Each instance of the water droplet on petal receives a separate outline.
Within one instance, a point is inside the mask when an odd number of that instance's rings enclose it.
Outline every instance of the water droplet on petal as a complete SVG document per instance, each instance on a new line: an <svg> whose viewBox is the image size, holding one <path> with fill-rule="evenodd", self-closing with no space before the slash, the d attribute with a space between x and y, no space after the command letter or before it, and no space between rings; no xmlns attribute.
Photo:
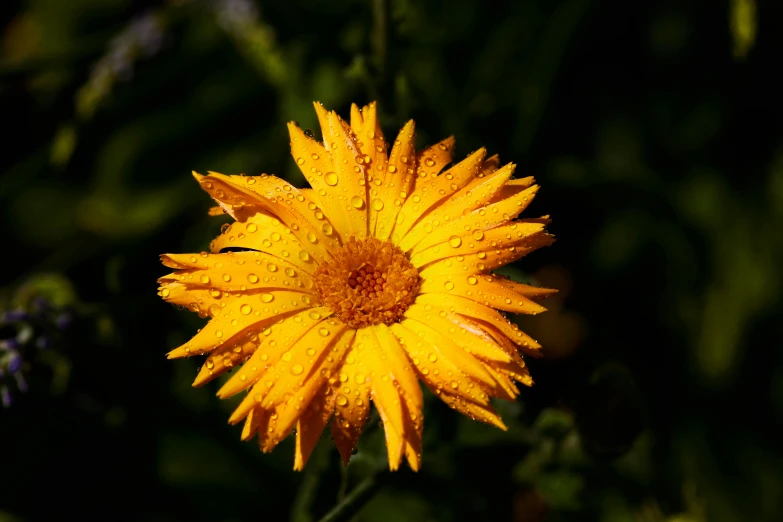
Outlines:
<svg viewBox="0 0 783 522"><path fill-rule="evenodd" d="M450 247L457 248L462 244L462 241L460 237L456 236L452 236L449 240Z"/></svg>
<svg viewBox="0 0 783 522"><path fill-rule="evenodd" d="M251 306L247 304L243 304L240 308L240 312L244 315L248 315L252 312L252 308Z"/></svg>
<svg viewBox="0 0 783 522"><path fill-rule="evenodd" d="M332 172L327 172L324 177L325 183L330 186L334 186L337 185L338 181L338 177L336 173Z"/></svg>
<svg viewBox="0 0 783 522"><path fill-rule="evenodd" d="M292 366L290 372L294 375L299 375L303 373L303 366L298 364L296 364Z"/></svg>
<svg viewBox="0 0 783 522"><path fill-rule="evenodd" d="M261 300L266 303L268 303L274 300L274 295L269 293L262 293L261 296Z"/></svg>
<svg viewBox="0 0 783 522"><path fill-rule="evenodd" d="M381 211L384 207L384 204L382 200L378 199L374 199L372 202L372 208L377 211Z"/></svg>

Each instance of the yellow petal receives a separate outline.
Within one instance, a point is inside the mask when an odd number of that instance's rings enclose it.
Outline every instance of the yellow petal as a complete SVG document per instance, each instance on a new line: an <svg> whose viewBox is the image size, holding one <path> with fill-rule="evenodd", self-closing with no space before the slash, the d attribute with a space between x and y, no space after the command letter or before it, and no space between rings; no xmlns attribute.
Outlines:
<svg viewBox="0 0 783 522"><path fill-rule="evenodd" d="M402 242L409 230L417 223L420 218L436 205L452 195L471 181L479 171L480 166L487 151L482 148L468 156L466 159L452 167L442 175L417 184L413 192L403 205L397 217L391 237L394 242L402 247Z"/></svg>
<svg viewBox="0 0 783 522"><path fill-rule="evenodd" d="M335 383L335 414L331 424L331 432L336 445L345 465L346 465L366 423L369 412L370 400L370 386L366 380L367 372L356 344L349 349L337 374L338 382Z"/></svg>
<svg viewBox="0 0 783 522"><path fill-rule="evenodd" d="M304 412L299 418L297 422L294 470L302 470L319 440L326 425L333 413L335 397L329 384L324 384L317 392Z"/></svg>
<svg viewBox="0 0 783 522"><path fill-rule="evenodd" d="M452 343L463 348L468 353L476 357L495 362L511 362L511 357L482 331L445 308L438 306L416 302L406 310L405 316L419 321L429 326L440 333L445 334Z"/></svg>
<svg viewBox="0 0 783 522"><path fill-rule="evenodd" d="M320 259L329 259L329 248L339 248L339 238L332 232L333 225L318 205L289 183L273 176L226 176L215 172L208 175L198 178L202 188L218 201L230 200L233 207L251 204L254 209L259 208L265 213L280 220L302 244L308 244L310 254ZM319 240L314 243L308 241L308 237L313 235Z"/></svg>
<svg viewBox="0 0 783 522"><path fill-rule="evenodd" d="M272 290L266 294L245 295L243 299L237 299L227 302L226 306L211 305L210 312L213 316L195 336L189 341L168 354L169 358L187 357L194 355L202 355L218 348L225 344L231 344L240 340L251 331L256 332L270 325L279 320L281 316L286 316L304 309L310 308L313 304L302 299L303 295L296 292ZM262 299L260 295L268 295Z"/></svg>
<svg viewBox="0 0 783 522"><path fill-rule="evenodd" d="M417 154L417 175L419 182L434 177L451 161L455 142L454 136L450 136L436 144L424 149Z"/></svg>
<svg viewBox="0 0 783 522"><path fill-rule="evenodd" d="M496 154L487 158L486 158L482 164L479 175L476 177L483 177L491 174L498 170L500 163L498 154Z"/></svg>
<svg viewBox="0 0 783 522"><path fill-rule="evenodd" d="M176 281L172 281L162 283L158 293L167 302L176 305L186 307L191 311L198 313L201 317L214 316L221 313L221 308L225 303L226 307L230 302L243 297L240 293L225 293L212 289L196 287L190 286ZM302 294L303 297L308 294Z"/></svg>
<svg viewBox="0 0 783 522"><path fill-rule="evenodd" d="M448 242L453 236L476 230L486 231L511 221L521 213L533 199L538 189L536 185L510 198L480 208L447 223L442 224L429 235L416 244L411 253L415 254L434 245Z"/></svg>
<svg viewBox="0 0 783 522"><path fill-rule="evenodd" d="M317 267L317 261L309 252L310 241L307 246L303 246L290 230L276 219L260 213L251 217L245 222L235 222L225 229L223 233L213 240L210 246L212 253L219 253L222 249L235 248L241 248L259 251L285 261L301 270L310 274L314 273ZM315 236L311 236L312 243L318 241Z"/></svg>
<svg viewBox="0 0 783 522"><path fill-rule="evenodd" d="M487 371L484 363L480 361L447 338L448 332L442 333L414 318L406 317L400 324L415 334L431 348L424 359L419 358L421 364L434 369L444 369L444 365L448 365L458 369L460 374L464 374L466 379L454 379L454 383L465 385L470 384L464 381L475 380L491 389L498 385ZM412 360L416 363L416 357L409 351Z"/></svg>
<svg viewBox="0 0 783 522"><path fill-rule="evenodd" d="M321 325L331 316L331 312L323 306L300 312L268 327L258 333L259 347L247 361L223 386L218 392L218 396L222 398L228 398L252 386L252 391L243 401L232 416L230 422L235 423L244 418L251 407L262 402L274 382L270 377L258 386L260 379L265 378L270 371L274 372L275 366L284 354L292 345L312 332L316 334Z"/></svg>
<svg viewBox="0 0 783 522"><path fill-rule="evenodd" d="M329 217L334 223L344 242L351 236L362 238L368 236L367 191L365 169L367 163L359 151L355 141L350 135L350 129L335 112L329 112L324 115L319 111L319 120L321 124L325 148L331 160L331 170L324 173L324 181L329 189L325 197L333 198L335 211Z"/></svg>
<svg viewBox="0 0 783 522"><path fill-rule="evenodd" d="M441 274L423 279L420 290L421 294L434 293L465 297L490 307L516 313L531 314L537 314L547 310L545 308L498 282L498 276L488 275L463 275Z"/></svg>
<svg viewBox="0 0 783 522"><path fill-rule="evenodd" d="M311 330L286 352L275 365L275 371L270 370L254 388L261 386L268 388L273 383L262 402L261 407L268 410L274 410L278 413L275 424L270 431L273 438L282 439L290 432L302 412L306 409L340 362L344 354L354 337L355 332L330 320ZM320 339L322 328L328 328L332 333L326 338L327 342ZM306 354L314 347L316 354L312 357ZM287 357L293 352L289 362Z"/></svg>
<svg viewBox="0 0 783 522"><path fill-rule="evenodd" d="M554 237L544 232L543 228L531 232L535 227L544 227L539 224L512 223L511 225L498 227L485 233L479 230L467 232L462 236L452 236L448 242L438 244L411 256L411 262L418 267L423 278L441 274L459 272L466 274L475 274L489 271L519 259L539 248L550 245L555 241ZM517 238L516 234L523 236Z"/></svg>
<svg viewBox="0 0 783 522"><path fill-rule="evenodd" d="M362 129L364 122L364 118L362 113L356 103L351 103L350 121L350 125L353 132L358 136Z"/></svg>
<svg viewBox="0 0 783 522"><path fill-rule="evenodd" d="M400 131L393 147L387 164L383 170L373 169L372 173L381 183L374 180L370 183L370 206L371 230L377 238L387 240L392 232L398 214L404 202L413 189L415 178L415 124L411 119Z"/></svg>
<svg viewBox="0 0 783 522"><path fill-rule="evenodd" d="M313 295L314 289L313 277L285 259L291 259L291 254L286 258L280 258L257 252L244 251L219 254L172 256L167 257L180 263L184 260L189 260L195 257L198 261L198 268L180 271L169 276L165 276L160 280L180 282L192 287L213 289L225 293L241 293L247 295L261 294L270 290L289 290Z"/></svg>
<svg viewBox="0 0 783 522"><path fill-rule="evenodd" d="M364 364L367 372L364 376L364 380L369 384L372 399L383 421L390 470L394 471L398 468L403 455L405 427L403 400L394 382L394 377L381 359L383 355L383 349L379 344L372 328L364 328L357 331L356 341L357 355Z"/></svg>
<svg viewBox="0 0 783 522"><path fill-rule="evenodd" d="M452 408L474 420L480 421L494 426L505 431L508 429L500 417L490 405L484 405L469 401L463 397L444 392L439 395L441 399Z"/></svg>
<svg viewBox="0 0 783 522"><path fill-rule="evenodd" d="M474 179L450 198L434 208L417 223L406 235L400 243L400 248L406 251L411 249L424 238L429 235L442 224L448 223L482 206L494 196L512 175L515 167L512 163L502 169L486 177Z"/></svg>
<svg viewBox="0 0 783 522"><path fill-rule="evenodd" d="M368 184L370 181L370 177L377 178L377 173L381 173L385 172L387 160L387 146L384 140L384 136L379 124L377 116L377 107L375 102L373 102L363 108L361 114L362 122L360 127L354 128L352 119L352 128L356 137L356 144L361 154L369 156L370 159L369 166L366 170ZM379 179L383 180L383 175Z"/></svg>
<svg viewBox="0 0 783 522"><path fill-rule="evenodd" d="M397 338L388 326L380 324L373 327L375 335L382 349L380 360L385 365L397 386L402 397L403 415L405 420L404 437L404 449L407 460L411 468L415 471L419 469L421 461L423 420L422 414L423 400L419 381L406 355Z"/></svg>
<svg viewBox="0 0 783 522"><path fill-rule="evenodd" d="M398 322L390 327L401 342L405 350L414 362L414 367L420 378L434 394L459 411L472 416L476 413L481 413L481 420L492 423L499 427L504 427L502 423L489 406L489 396L481 386L468 377L448 360L436 360L434 364L424 361L429 361L434 349L432 345L407 326L417 327L411 322L406 321L407 325Z"/></svg>
<svg viewBox="0 0 783 522"><path fill-rule="evenodd" d="M215 186L210 183L206 184L202 182L208 177L192 171L193 176L203 189L207 191L215 200L221 212L219 213L214 208L209 211L209 215L219 215L222 213L228 214L237 221L243 221L255 214L261 212L266 212L265 208L257 199L253 194L232 183L225 186L221 182L220 186Z"/></svg>
<svg viewBox="0 0 783 522"><path fill-rule="evenodd" d="M247 441L257 434L260 422L264 412L257 407L249 412L244 425L240 440Z"/></svg>
<svg viewBox="0 0 783 522"><path fill-rule="evenodd" d="M297 399L293 402L303 406L307 405L314 394L328 378L342 361L345 352L353 341L355 332L335 319L330 319L319 323L318 328L312 328L303 337L284 352L274 367L274 371L268 371L263 377L265 387L269 388L261 404L263 408L270 409L281 403Z"/></svg>
<svg viewBox="0 0 783 522"><path fill-rule="evenodd" d="M467 298L442 294L422 294L415 301L422 304L431 304L446 307L451 311L485 324L492 325L526 352L535 356L540 356L541 345L519 329L517 325L511 322L493 308L486 306Z"/></svg>
<svg viewBox="0 0 783 522"><path fill-rule="evenodd" d="M246 332L242 335L238 336L217 348L208 354L197 375L192 384L193 387L200 387L241 365L243 361L252 355L257 350L259 341L255 331L251 330Z"/></svg>
<svg viewBox="0 0 783 522"><path fill-rule="evenodd" d="M514 196L535 184L535 179L532 175L528 177L511 180L494 196L490 203L494 203Z"/></svg>

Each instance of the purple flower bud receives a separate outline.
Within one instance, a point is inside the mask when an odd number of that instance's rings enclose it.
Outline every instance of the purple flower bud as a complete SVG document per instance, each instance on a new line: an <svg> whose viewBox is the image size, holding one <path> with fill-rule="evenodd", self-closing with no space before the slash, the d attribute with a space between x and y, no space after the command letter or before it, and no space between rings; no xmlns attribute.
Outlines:
<svg viewBox="0 0 783 522"><path fill-rule="evenodd" d="M0 341L0 350L16 350L19 346L19 342L14 338L5 339Z"/></svg>
<svg viewBox="0 0 783 522"><path fill-rule="evenodd" d="M15 322L22 321L26 320L30 318L30 314L22 310L11 311L5 312L2 316L2 322Z"/></svg>
<svg viewBox="0 0 783 522"><path fill-rule="evenodd" d="M73 318L71 313L67 312L64 312L55 319L55 323L58 329L62 330L68 327L72 321Z"/></svg>
<svg viewBox="0 0 783 522"><path fill-rule="evenodd" d="M7 369L10 374L14 374L18 372L22 369L23 361L21 354L17 351L11 351L8 360L7 365Z"/></svg>

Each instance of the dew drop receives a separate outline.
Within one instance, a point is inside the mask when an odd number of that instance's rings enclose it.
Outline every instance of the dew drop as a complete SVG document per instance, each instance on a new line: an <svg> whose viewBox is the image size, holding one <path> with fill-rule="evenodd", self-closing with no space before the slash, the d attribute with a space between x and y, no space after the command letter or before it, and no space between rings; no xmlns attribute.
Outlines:
<svg viewBox="0 0 783 522"><path fill-rule="evenodd" d="M257 230L257 225L254 223L250 223L247 227L247 231L251 233L255 233Z"/></svg>
<svg viewBox="0 0 783 522"><path fill-rule="evenodd" d="M266 303L268 303L274 300L274 296L272 294L268 293L262 293L261 296L261 300Z"/></svg>
<svg viewBox="0 0 783 522"><path fill-rule="evenodd" d="M444 287L448 290L452 290L454 287L454 283L451 281L447 281L444 283Z"/></svg>
<svg viewBox="0 0 783 522"><path fill-rule="evenodd" d="M310 260L310 256L309 253L303 250L301 250L298 255L298 256L301 261L305 261L305 262Z"/></svg>
<svg viewBox="0 0 783 522"><path fill-rule="evenodd" d="M302 374L304 369L302 365L296 364L292 366L290 372L294 375L298 375Z"/></svg>
<svg viewBox="0 0 783 522"><path fill-rule="evenodd" d="M467 279L468 284L473 285L477 284L478 281L476 277L474 276L469 276Z"/></svg>
<svg viewBox="0 0 783 522"><path fill-rule="evenodd" d="M268 263L267 265L267 269L271 272L276 272L278 269L277 265L276 265L273 263Z"/></svg>
<svg viewBox="0 0 783 522"><path fill-rule="evenodd" d="M338 395L336 402L339 406L344 406L348 403L347 398L343 395Z"/></svg>
<svg viewBox="0 0 783 522"><path fill-rule="evenodd" d="M328 336L330 333L328 329L324 327L321 327L319 330L319 334L324 337Z"/></svg>
<svg viewBox="0 0 783 522"><path fill-rule="evenodd" d="M371 204L373 209L377 211L381 211L384 207L384 204L382 200L378 199L374 199Z"/></svg>
<svg viewBox="0 0 783 522"><path fill-rule="evenodd" d="M452 236L449 240L450 247L457 248L461 246L462 242L461 238L457 236Z"/></svg>
<svg viewBox="0 0 783 522"><path fill-rule="evenodd" d="M332 172L327 172L324 177L325 183L330 186L334 186L337 185L338 181L338 177L336 173Z"/></svg>
<svg viewBox="0 0 783 522"><path fill-rule="evenodd" d="M359 209L363 209L365 205L364 201L361 197L357 196L353 196L351 200L351 203L354 208Z"/></svg>
<svg viewBox="0 0 783 522"><path fill-rule="evenodd" d="M248 315L252 312L252 308L251 306L247 304L243 304L240 308L240 312L244 315Z"/></svg>
<svg viewBox="0 0 783 522"><path fill-rule="evenodd" d="M258 276L256 274L250 273L252 274L248 274L247 279L251 284L254 284L258 282L259 280Z"/></svg>

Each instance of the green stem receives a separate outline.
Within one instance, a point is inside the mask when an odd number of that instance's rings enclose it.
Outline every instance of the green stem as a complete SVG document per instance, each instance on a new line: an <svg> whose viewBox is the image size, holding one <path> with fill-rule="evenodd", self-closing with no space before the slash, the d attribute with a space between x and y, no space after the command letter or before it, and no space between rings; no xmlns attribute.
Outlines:
<svg viewBox="0 0 783 522"><path fill-rule="evenodd" d="M328 458L330 447L322 440L317 444L315 449L304 472L302 479L291 513L291 522L312 522L313 518L311 511L319 486L322 473L328 465Z"/></svg>
<svg viewBox="0 0 783 522"><path fill-rule="evenodd" d="M355 514L368 502L381 486L381 482L378 474L372 474L361 482L337 505L324 516L319 522L340 522L349 520Z"/></svg>
<svg viewBox="0 0 783 522"><path fill-rule="evenodd" d="M379 78L383 80L385 73L387 54L388 28L388 0L373 0L372 6L373 22L373 28L371 42L373 50L375 65Z"/></svg>

